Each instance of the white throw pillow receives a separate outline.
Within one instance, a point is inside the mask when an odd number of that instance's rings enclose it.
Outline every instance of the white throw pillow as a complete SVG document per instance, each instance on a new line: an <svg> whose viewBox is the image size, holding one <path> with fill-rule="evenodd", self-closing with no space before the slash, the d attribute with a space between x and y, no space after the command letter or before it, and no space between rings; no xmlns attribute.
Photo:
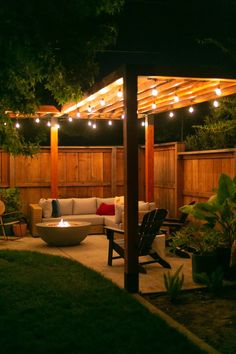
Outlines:
<svg viewBox="0 0 236 354"><path fill-rule="evenodd" d="M61 215L72 215L73 211L73 199L71 198L67 198L63 199L58 199L58 201L60 205L60 209Z"/></svg>
<svg viewBox="0 0 236 354"><path fill-rule="evenodd" d="M115 204L124 205L124 196L116 196L115 199Z"/></svg>
<svg viewBox="0 0 236 354"><path fill-rule="evenodd" d="M115 204L115 198L101 198L97 197L96 200L97 198L97 208L99 208L99 207L102 203L109 204Z"/></svg>
<svg viewBox="0 0 236 354"><path fill-rule="evenodd" d="M42 198L39 200L39 205L41 206L42 210L42 214L44 218L50 218L52 215L52 199L48 199Z"/></svg>
<svg viewBox="0 0 236 354"><path fill-rule="evenodd" d="M93 197L89 198L74 198L73 201L73 214L96 214L97 206L97 204L96 197Z"/></svg>

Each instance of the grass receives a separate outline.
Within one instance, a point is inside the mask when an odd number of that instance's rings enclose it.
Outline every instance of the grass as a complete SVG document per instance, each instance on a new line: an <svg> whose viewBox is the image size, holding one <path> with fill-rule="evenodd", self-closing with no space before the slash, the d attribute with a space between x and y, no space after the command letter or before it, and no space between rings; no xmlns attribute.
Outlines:
<svg viewBox="0 0 236 354"><path fill-rule="evenodd" d="M45 255L33 252L0 250L0 346L2 353L58 353L94 353L98 354L115 353L147 353L201 353L198 349L184 337L170 328L160 319L151 313L127 293L100 275L76 262L60 257Z"/></svg>

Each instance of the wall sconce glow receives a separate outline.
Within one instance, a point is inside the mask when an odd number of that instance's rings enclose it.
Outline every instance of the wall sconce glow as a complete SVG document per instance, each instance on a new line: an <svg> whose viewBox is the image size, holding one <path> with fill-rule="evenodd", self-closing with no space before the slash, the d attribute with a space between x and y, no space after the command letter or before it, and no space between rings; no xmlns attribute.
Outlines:
<svg viewBox="0 0 236 354"><path fill-rule="evenodd" d="M89 119L88 124L88 126L92 126L92 123Z"/></svg>
<svg viewBox="0 0 236 354"><path fill-rule="evenodd" d="M20 127L20 126L19 122L16 122L15 127L15 128L19 129Z"/></svg>
<svg viewBox="0 0 236 354"><path fill-rule="evenodd" d="M87 109L87 110L90 114L92 111L92 107L89 105Z"/></svg>
<svg viewBox="0 0 236 354"><path fill-rule="evenodd" d="M71 118L70 116L68 119L69 122L72 122L73 120L72 116Z"/></svg>
<svg viewBox="0 0 236 354"><path fill-rule="evenodd" d="M48 128L49 127L51 127L51 122L49 120L47 123Z"/></svg>
<svg viewBox="0 0 236 354"><path fill-rule="evenodd" d="M174 101L177 102L179 102L180 98L179 100L179 96L175 95L174 97Z"/></svg>
<svg viewBox="0 0 236 354"><path fill-rule="evenodd" d="M213 105L216 109L217 108L219 107L219 102L216 100L214 100Z"/></svg>
<svg viewBox="0 0 236 354"><path fill-rule="evenodd" d="M194 111L194 109L191 105L188 110L189 110L190 113L193 113Z"/></svg>
<svg viewBox="0 0 236 354"><path fill-rule="evenodd" d="M77 112L76 114L77 118L80 118L81 114L80 116L80 112Z"/></svg>
<svg viewBox="0 0 236 354"><path fill-rule="evenodd" d="M169 117L172 118L174 117L174 113L172 112L173 111L169 112Z"/></svg>
<svg viewBox="0 0 236 354"><path fill-rule="evenodd" d="M152 96L157 96L158 94L158 90L155 88L153 88L152 91Z"/></svg>
<svg viewBox="0 0 236 354"><path fill-rule="evenodd" d="M217 96L221 96L222 92L220 88L219 87L215 89L215 92Z"/></svg>
<svg viewBox="0 0 236 354"><path fill-rule="evenodd" d="M36 118L35 121L37 124L40 123L40 119L38 118Z"/></svg>
<svg viewBox="0 0 236 354"><path fill-rule="evenodd" d="M103 106L105 106L105 101L103 97L100 101L100 105Z"/></svg>
<svg viewBox="0 0 236 354"><path fill-rule="evenodd" d="M152 104L152 109L156 109L157 108L157 104L155 103Z"/></svg>
<svg viewBox="0 0 236 354"><path fill-rule="evenodd" d="M92 128L95 129L97 128L96 123L93 123Z"/></svg>
<svg viewBox="0 0 236 354"><path fill-rule="evenodd" d="M120 88L117 93L117 97L122 98L123 96L123 94Z"/></svg>
<svg viewBox="0 0 236 354"><path fill-rule="evenodd" d="M109 127L110 126L113 124L112 120L109 120L108 123Z"/></svg>

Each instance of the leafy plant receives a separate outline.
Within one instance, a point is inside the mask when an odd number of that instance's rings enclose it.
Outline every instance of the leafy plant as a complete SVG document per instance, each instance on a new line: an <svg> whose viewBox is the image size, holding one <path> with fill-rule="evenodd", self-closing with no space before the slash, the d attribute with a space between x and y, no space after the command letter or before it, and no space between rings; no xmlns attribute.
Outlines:
<svg viewBox="0 0 236 354"><path fill-rule="evenodd" d="M171 249L175 252L177 250L181 249L189 251L199 255L203 255L211 253L215 251L219 246L222 242L222 233L216 230L205 227L205 225L202 225L191 223L186 226L182 228L171 236L169 244Z"/></svg>
<svg viewBox="0 0 236 354"><path fill-rule="evenodd" d="M230 247L232 246L233 242L236 238L236 176L233 180L225 174L221 174L219 181L219 185L215 195L209 198L208 202L196 203L193 205L186 205L180 208L181 211L192 215L194 218L204 222L204 228L209 230L213 230L221 232L223 236L223 246Z"/></svg>
<svg viewBox="0 0 236 354"><path fill-rule="evenodd" d="M197 278L199 282L200 283L205 284L209 290L215 293L220 291L222 289L223 283L224 273L221 267L218 267L216 270L209 274L205 273L203 273L195 274L195 278Z"/></svg>
<svg viewBox="0 0 236 354"><path fill-rule="evenodd" d="M5 212L12 212L18 210L20 210L22 206L21 198L20 197L20 193L19 189L15 188L8 188L4 189L0 189L0 201L1 199L4 203L6 208Z"/></svg>
<svg viewBox="0 0 236 354"><path fill-rule="evenodd" d="M181 265L176 271L173 275L169 272L169 270L167 274L164 274L164 284L171 301L174 302L176 301L179 295L183 285L184 280L184 276L183 272L181 276L180 277L180 272L182 269L183 265Z"/></svg>

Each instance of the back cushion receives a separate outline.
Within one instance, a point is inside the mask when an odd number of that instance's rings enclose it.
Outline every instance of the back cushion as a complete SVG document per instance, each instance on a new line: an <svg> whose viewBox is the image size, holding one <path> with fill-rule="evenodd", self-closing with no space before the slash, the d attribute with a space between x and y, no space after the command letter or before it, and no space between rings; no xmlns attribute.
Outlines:
<svg viewBox="0 0 236 354"><path fill-rule="evenodd" d="M96 214L97 206L97 204L96 197L93 197L89 198L74 198L73 201L73 214Z"/></svg>
<svg viewBox="0 0 236 354"><path fill-rule="evenodd" d="M102 203L109 204L115 204L115 198L98 198L97 196L97 208L99 208Z"/></svg>
<svg viewBox="0 0 236 354"><path fill-rule="evenodd" d="M42 209L42 213L44 218L50 218L52 215L52 199L48 199L42 198L39 200L39 205L40 205Z"/></svg>
<svg viewBox="0 0 236 354"><path fill-rule="evenodd" d="M71 198L67 198L63 199L58 199L58 201L60 205L60 209L61 215L72 215L73 207L73 199Z"/></svg>

